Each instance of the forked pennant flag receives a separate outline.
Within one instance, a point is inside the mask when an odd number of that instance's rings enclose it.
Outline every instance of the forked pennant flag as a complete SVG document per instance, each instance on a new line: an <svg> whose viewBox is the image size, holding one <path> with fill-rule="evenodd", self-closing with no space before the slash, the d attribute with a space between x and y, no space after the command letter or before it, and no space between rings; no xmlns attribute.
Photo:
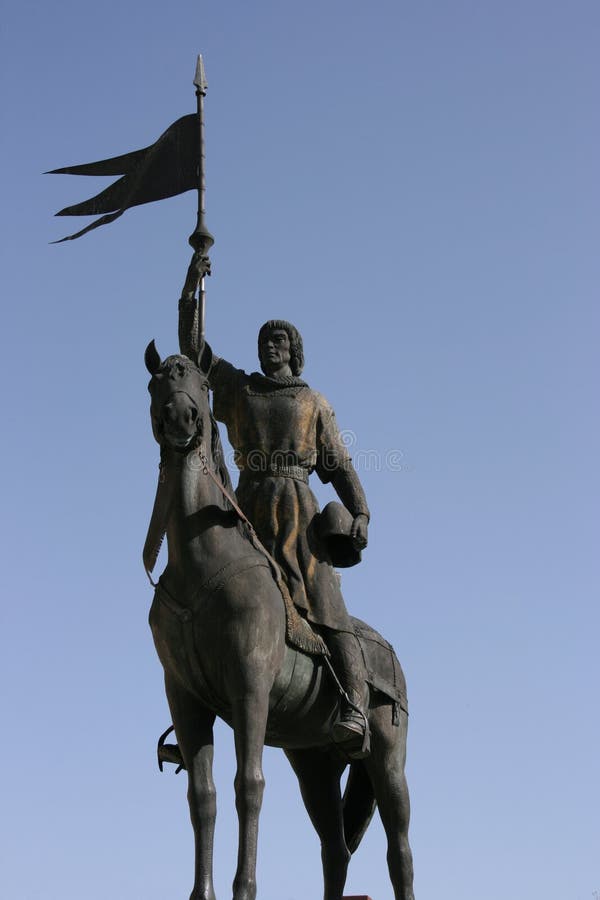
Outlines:
<svg viewBox="0 0 600 900"><path fill-rule="evenodd" d="M102 225L108 224L118 218L130 207L170 197L197 188L201 149L197 115L189 114L172 123L153 144L145 148L115 157L90 163L51 170L44 174L65 174L98 176L109 175L119 175L123 176L97 195L85 201L65 208L58 212L56 216L77 215L102 215L84 228L53 243L75 239Z"/></svg>

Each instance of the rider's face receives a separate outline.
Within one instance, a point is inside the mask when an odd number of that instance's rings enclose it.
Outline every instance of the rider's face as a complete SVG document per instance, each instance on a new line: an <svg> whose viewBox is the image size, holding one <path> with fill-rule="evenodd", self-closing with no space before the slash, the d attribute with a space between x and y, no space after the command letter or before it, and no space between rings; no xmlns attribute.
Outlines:
<svg viewBox="0 0 600 900"><path fill-rule="evenodd" d="M263 334L260 340L259 355L261 365L265 374L270 375L276 374L289 365L291 357L289 336L284 329L270 329Z"/></svg>

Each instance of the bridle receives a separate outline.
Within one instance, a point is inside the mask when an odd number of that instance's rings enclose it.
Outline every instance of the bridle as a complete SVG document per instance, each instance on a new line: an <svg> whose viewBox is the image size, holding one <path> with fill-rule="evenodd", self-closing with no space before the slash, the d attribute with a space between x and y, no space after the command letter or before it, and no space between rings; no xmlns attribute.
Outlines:
<svg viewBox="0 0 600 900"><path fill-rule="evenodd" d="M170 510L170 494L161 502L166 485L164 450L166 449L161 441L161 461L159 465L159 476L156 498L143 552L144 569L152 586L156 587L158 583L152 579L152 573L165 536ZM277 565L260 542L252 524L243 512L232 495L212 469L204 447L201 425L203 417L198 415L196 434L184 447L170 446L169 449L178 454L182 462L195 454L200 464L199 468L202 475L207 476L212 480L238 517L248 528L252 542L260 547L271 563ZM192 396L185 390L178 389L169 394L169 399L177 393L184 394L198 410L198 405ZM155 429L163 441L165 440L164 423Z"/></svg>

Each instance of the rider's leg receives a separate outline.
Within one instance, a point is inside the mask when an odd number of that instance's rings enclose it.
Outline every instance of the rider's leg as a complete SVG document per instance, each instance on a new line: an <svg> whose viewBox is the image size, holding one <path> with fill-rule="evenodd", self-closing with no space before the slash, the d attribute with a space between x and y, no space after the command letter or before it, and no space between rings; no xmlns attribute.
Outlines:
<svg viewBox="0 0 600 900"><path fill-rule="evenodd" d="M324 635L326 642L331 654L333 667L350 701L341 700L340 718L334 727L334 737L336 741L341 742L363 736L365 731L365 717L353 707L357 707L364 713L366 697L366 672L361 649L355 633L336 631L326 629Z"/></svg>

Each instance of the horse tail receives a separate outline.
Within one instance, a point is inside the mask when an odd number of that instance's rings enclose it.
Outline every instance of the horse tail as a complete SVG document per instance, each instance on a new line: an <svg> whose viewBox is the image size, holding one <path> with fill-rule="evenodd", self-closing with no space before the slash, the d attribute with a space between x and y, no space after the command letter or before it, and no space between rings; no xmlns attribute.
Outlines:
<svg viewBox="0 0 600 900"><path fill-rule="evenodd" d="M343 817L345 841L350 852L354 853L358 847L364 835L376 809L376 801L372 785L363 761L355 761L351 764L346 786L343 797Z"/></svg>

